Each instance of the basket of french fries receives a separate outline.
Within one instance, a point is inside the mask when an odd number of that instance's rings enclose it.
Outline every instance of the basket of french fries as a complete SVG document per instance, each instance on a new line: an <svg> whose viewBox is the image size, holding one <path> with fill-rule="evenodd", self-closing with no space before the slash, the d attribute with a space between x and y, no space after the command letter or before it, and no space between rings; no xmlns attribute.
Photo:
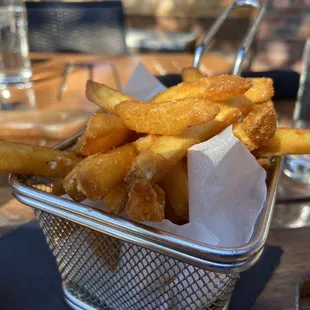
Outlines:
<svg viewBox="0 0 310 310"><path fill-rule="evenodd" d="M0 141L0 173L11 173L12 194L20 201L34 208L36 216L58 265L66 301L73 309L112 309L116 310L159 309L224 309L229 300L240 272L250 268L260 257L267 237L272 214L274 199L280 168L280 155L310 153L310 130L301 129L277 128L276 115L271 99L273 95L273 82L267 78L244 78L234 75L206 77L196 68L185 68L182 72L183 83L166 89L140 65L122 92L93 81L86 82L86 97L100 109L90 118L84 130L52 149L4 141ZM251 1L236 1L236 6L248 5Z"/></svg>
<svg viewBox="0 0 310 310"><path fill-rule="evenodd" d="M249 268L258 260L263 250L271 217L280 164L280 155L310 152L309 130L277 128L276 115L271 99L273 92L272 80L265 78L245 78L229 75L205 77L196 68L185 68L182 74L184 83L161 91L144 102L102 84L88 80L86 90L87 98L101 107L90 119L84 131L52 149L1 141L0 172L12 173L11 182L14 196L20 201L34 208L38 220L56 260L62 277L66 301L74 307L84 309L222 309L229 299L240 272ZM139 68L146 83L145 69Z"/></svg>

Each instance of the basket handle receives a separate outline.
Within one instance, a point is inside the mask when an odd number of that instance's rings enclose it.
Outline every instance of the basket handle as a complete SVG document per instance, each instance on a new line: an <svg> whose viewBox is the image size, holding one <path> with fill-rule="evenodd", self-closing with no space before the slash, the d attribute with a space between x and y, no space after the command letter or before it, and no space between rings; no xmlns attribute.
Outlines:
<svg viewBox="0 0 310 310"><path fill-rule="evenodd" d="M206 48L208 48L211 42L219 29L229 16L232 10L241 7L251 7L257 10L258 12L241 43L237 52L232 73L232 74L239 75L241 72L243 62L257 33L266 11L266 5L265 0L261 2L257 0L237 0L226 7L226 8L219 17L214 23L205 35L201 42L198 46L195 51L193 63L193 67L199 68L201 59L204 52Z"/></svg>

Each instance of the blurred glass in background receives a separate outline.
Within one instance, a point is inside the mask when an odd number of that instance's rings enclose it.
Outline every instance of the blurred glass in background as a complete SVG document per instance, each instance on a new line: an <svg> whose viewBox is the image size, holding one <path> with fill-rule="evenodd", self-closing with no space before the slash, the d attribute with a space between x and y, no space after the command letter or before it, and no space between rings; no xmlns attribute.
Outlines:
<svg viewBox="0 0 310 310"><path fill-rule="evenodd" d="M306 42L303 55L302 66L299 89L294 114L294 127L299 128L310 128L310 38ZM292 156L287 156L285 159L284 173L295 180L306 185L310 185L310 155L296 155Z"/></svg>
<svg viewBox="0 0 310 310"><path fill-rule="evenodd" d="M25 6L23 1L13 0L0 0L0 110L26 109L35 107L35 98L32 86L32 74L31 65L29 57L29 53L27 33L27 18Z"/></svg>

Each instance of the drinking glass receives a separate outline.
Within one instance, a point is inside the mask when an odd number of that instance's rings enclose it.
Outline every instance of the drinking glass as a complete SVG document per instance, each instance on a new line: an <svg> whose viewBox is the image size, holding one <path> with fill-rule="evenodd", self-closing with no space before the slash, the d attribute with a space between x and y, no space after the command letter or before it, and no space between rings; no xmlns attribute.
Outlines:
<svg viewBox="0 0 310 310"><path fill-rule="evenodd" d="M0 0L0 110L8 110L18 108L33 107L35 103L32 86L32 74L31 65L29 57L29 53L27 33L27 20L26 9L23 1L13 0Z"/></svg>

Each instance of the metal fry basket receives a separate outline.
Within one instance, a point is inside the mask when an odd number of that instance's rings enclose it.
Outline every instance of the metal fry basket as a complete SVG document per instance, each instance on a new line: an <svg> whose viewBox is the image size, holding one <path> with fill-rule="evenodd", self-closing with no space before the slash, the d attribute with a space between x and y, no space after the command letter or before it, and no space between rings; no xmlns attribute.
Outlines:
<svg viewBox="0 0 310 310"><path fill-rule="evenodd" d="M231 248L211 246L173 235L126 219L89 208L85 205L52 195L53 181L46 178L12 175L10 180L14 197L21 202L34 208L37 219L46 237L48 243L56 259L63 283L63 288L66 302L74 309L127 310L150 309L193 309L226 309L240 272L250 268L259 258L263 250L269 229L280 168L280 158L274 158L268 177L268 192L265 204L256 224L250 241L242 246ZM251 6L257 8L259 12L241 45L237 55L234 73L239 75L242 62L256 33L265 10L264 6L253 0L238 0L228 7L214 24L196 51L193 66L198 66L204 50L232 9L242 6ZM56 147L60 149L68 149L77 141L77 134Z"/></svg>

